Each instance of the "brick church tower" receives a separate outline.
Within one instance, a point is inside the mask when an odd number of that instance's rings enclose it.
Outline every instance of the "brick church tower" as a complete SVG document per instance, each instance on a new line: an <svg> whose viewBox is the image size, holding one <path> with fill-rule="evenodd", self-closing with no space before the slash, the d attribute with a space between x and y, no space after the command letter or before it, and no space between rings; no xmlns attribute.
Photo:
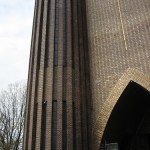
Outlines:
<svg viewBox="0 0 150 150"><path fill-rule="evenodd" d="M33 27L31 50L30 59L27 95L26 116L25 121L24 140L23 149L26 150L57 150L73 150L73 148L79 150L88 150L88 126L87 111L89 89L87 88L89 83L87 56L87 41L85 18L85 7L84 0L79 1L61 0L36 0L35 5L35 9Z"/></svg>
<svg viewBox="0 0 150 150"><path fill-rule="evenodd" d="M150 119L143 116L150 116L149 90L150 90L150 4L149 0L36 0L33 27L27 91L27 98L24 137L23 150L102 150L113 149L117 150L126 145L131 146L134 138L142 140L146 143L148 136L150 137ZM137 125L137 130L132 129ZM124 118L122 120L117 118Z"/></svg>

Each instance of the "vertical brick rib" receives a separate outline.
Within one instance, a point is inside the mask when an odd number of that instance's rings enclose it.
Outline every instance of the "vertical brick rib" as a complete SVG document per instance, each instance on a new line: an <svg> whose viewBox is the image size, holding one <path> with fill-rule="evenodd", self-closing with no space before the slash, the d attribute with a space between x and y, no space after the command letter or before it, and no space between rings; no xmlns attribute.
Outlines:
<svg viewBox="0 0 150 150"><path fill-rule="evenodd" d="M37 60L38 62L37 58L39 51L37 45L39 44L37 44L39 40L39 32L40 28L39 30L40 22L40 7L38 8L37 17L37 28L35 29L38 29L34 32L36 32L35 42L34 40L35 47L34 48L36 52L35 51L34 57L34 61L32 65L34 64L33 73L32 87L31 92L31 96L29 98L31 102L30 105L30 117L29 121L30 121L29 125L29 129L28 134L29 134L28 139L28 143L26 143L26 145L28 148L26 149L31 150L32 148L32 135L33 131L32 133L33 127L33 117L34 107L36 94L37 80ZM39 2L39 6L41 6L40 4L40 0Z"/></svg>
<svg viewBox="0 0 150 150"><path fill-rule="evenodd" d="M26 113L25 122L24 137L23 150L26 150L28 146L29 132L30 134L29 130L30 120L31 102L31 97L33 97L32 90L33 87L35 86L34 77L36 73L33 70L36 66L34 62L35 62L35 58L34 54L35 56L37 52L35 49L35 44L37 27L38 16L38 12L39 0L36 0L35 2L34 15L33 26L32 33L31 50L30 55L29 70L28 77L27 92L27 96Z"/></svg>
<svg viewBox="0 0 150 150"><path fill-rule="evenodd" d="M58 57L57 74L57 81L56 85L57 91L57 146L57 150L61 150L62 148L62 106L63 90L63 0L59 0L59 27L58 38L59 36L58 41Z"/></svg>
<svg viewBox="0 0 150 150"><path fill-rule="evenodd" d="M81 126L81 105L80 88L80 78L79 61L79 57L78 36L79 36L78 33L79 32L78 29L78 1L73 1L72 3L72 7L73 11L72 15L73 27L72 25L73 38L72 45L73 43L74 59L74 79L73 96L74 102L75 108L74 106L75 116L74 115L75 123L75 128L76 130L74 134L77 134L73 136L77 139L74 140L75 144L74 142L75 147L74 148L78 149L76 150L81 150L82 148L81 135L82 137Z"/></svg>
<svg viewBox="0 0 150 150"><path fill-rule="evenodd" d="M45 1L44 7L43 24L44 35L45 39L44 38L43 49L45 45L45 47L44 51L46 52L43 53L44 57L44 67L43 71L44 69L43 82L43 94L42 105L41 128L41 142L40 149L45 150L46 148L46 132L47 116L47 112L50 108L49 107L49 102L48 98L50 98L46 95L50 95L47 92L47 91L49 88L49 83L47 79L47 69L49 66L49 60L50 48L49 50L50 43L49 39L50 39L50 10L51 0L46 0L48 1Z"/></svg>
<svg viewBox="0 0 150 150"><path fill-rule="evenodd" d="M43 101L47 101L46 118L46 130L46 134L44 149L49 150L51 146L51 139L52 101L57 99L57 150L62 150L62 104L63 96L66 100L67 108L67 150L73 150L73 98L75 105L75 127L76 129L75 134L76 134L75 138L76 143L74 143L75 147L79 150L83 148L86 149L86 144L82 146L82 129L85 129L84 130L83 142L85 142L86 136L86 118L84 117L86 112L85 86L85 66L83 41L82 16L82 12L81 5L80 1L72 1L72 7L70 0L66 0L66 62L67 66L63 66L63 41L64 43L63 36L64 23L63 10L63 0L59 0L59 20L58 53L58 62L57 66L53 66L54 61L54 45L55 7L55 1L51 1L51 5L49 5L50 1L46 0L39 0L39 6L37 14L37 22L36 20L37 27L35 31L36 34L34 43L33 43L35 47L33 49L36 51L34 55L34 62L32 62L33 68L33 78L31 90L31 96L27 96L31 99L30 108L27 109L30 115L29 122L30 123L28 132L26 132L30 135L25 137L29 140L25 142L29 150L33 149L41 149L42 135L42 109ZM82 128L81 130L81 113L83 119L82 124ZM81 110L81 99L83 106ZM36 105L37 107L37 114L33 111L36 111ZM83 79L82 83L79 78ZM46 14L50 12L50 15ZM74 61L74 66L73 63L73 59ZM33 146L35 143L35 147ZM66 82L62 81L65 80ZM82 84L80 87L81 82Z"/></svg>
<svg viewBox="0 0 150 150"><path fill-rule="evenodd" d="M39 34L38 36L40 22L39 11L37 13L37 26L36 30L37 28L36 32L35 30L36 34L35 40L34 43L35 41L34 45L35 43L34 47L35 51L34 57L34 61L32 65L34 65L33 72L33 76L32 85L31 94L29 98L31 102L30 105L30 114L29 125L29 129L28 134L29 134L28 138L28 142L26 146L28 147L28 150L31 150L32 148L32 142L33 126L33 121L34 113L33 115L34 111L36 94L37 86L37 60L38 62L37 58L38 52L39 54L38 48L36 48L36 44L35 44L36 42L37 41L39 40ZM39 1L39 5L40 7L40 3Z"/></svg>
<svg viewBox="0 0 150 150"><path fill-rule="evenodd" d="M90 144L91 146L90 142L91 142L90 138L91 138L90 134L91 130L91 95L90 84L90 80L89 63L89 54L88 43L87 26L87 22L86 7L85 8L86 4L86 0L82 0L82 14L83 30L83 40L84 56L84 66L85 70L84 74L85 80L85 102L86 100L85 105L86 109L85 111L86 123L85 121L87 128L86 130L87 134L86 136L87 140L88 149L90 149Z"/></svg>
<svg viewBox="0 0 150 150"><path fill-rule="evenodd" d="M37 115L37 121L36 138L36 150L39 150L41 146L41 129L42 113L43 96L43 91L44 87L43 82L44 84L44 71L45 55L45 47L46 35L46 31L47 15L47 6L48 2L47 0L43 0L41 6L41 7L45 7L43 8L43 12L41 12L42 21L42 25L40 27L42 32L40 33L42 34L41 38L39 42L41 42L40 45L42 46L38 48L41 48L40 63L39 69L38 72L39 70L39 74L38 85L39 83L37 97L38 102Z"/></svg>
<svg viewBox="0 0 150 150"><path fill-rule="evenodd" d="M66 37L67 43L66 41L67 51L67 76L66 93L67 109L67 148L68 150L72 150L73 148L73 123L72 116L73 118L72 111L72 104L73 100L72 95L72 42L71 40L72 36L71 31L72 33L71 26L71 1L69 0L67 0L66 5L67 3L66 9L67 21L66 19L67 32L66 30L67 34Z"/></svg>
<svg viewBox="0 0 150 150"><path fill-rule="evenodd" d="M49 28L51 28L47 31L49 31L47 38L50 38L48 39L49 45L49 47L47 47L49 52L49 56L46 58L49 58L48 63L49 61L48 67L44 70L46 70L45 73L46 78L45 96L44 96L47 101L47 105L46 122L46 133L45 146L45 150L50 150L51 146L51 135L52 119L52 109L53 93L53 71L54 63L53 65L54 59L53 61L54 51L54 31L55 15L55 1L52 0L50 5L49 6L50 11L49 18L48 17L50 23L48 27Z"/></svg>
<svg viewBox="0 0 150 150"><path fill-rule="evenodd" d="M29 125L29 123L30 117L29 119L30 113L30 105L31 101L30 98L32 85L33 75L33 67L34 67L33 65L35 49L34 50L35 45L34 45L36 33L36 28L37 24L36 26L37 20L38 4L38 0L36 0L35 3L34 14L33 27L32 34L31 49L30 53L29 68L28 76L27 91L26 107L25 113L26 111L25 116L26 114L25 119L24 133L23 144L23 149L25 150L27 146Z"/></svg>
<svg viewBox="0 0 150 150"><path fill-rule="evenodd" d="M84 44L83 33L84 35L83 30L83 14L82 1L78 1L78 15L79 23L78 21L79 35L79 48L80 56L79 54L80 64L80 82L81 98L81 116L82 132L82 149L84 150L88 150L87 135L87 127L86 108L87 110L86 105L87 107L86 102L86 88L85 81L86 83L85 74L85 51Z"/></svg>

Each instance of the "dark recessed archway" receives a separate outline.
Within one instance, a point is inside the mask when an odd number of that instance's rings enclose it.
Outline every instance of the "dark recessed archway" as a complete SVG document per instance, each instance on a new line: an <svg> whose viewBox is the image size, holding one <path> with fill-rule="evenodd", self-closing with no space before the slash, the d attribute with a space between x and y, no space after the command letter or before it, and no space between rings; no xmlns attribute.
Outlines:
<svg viewBox="0 0 150 150"><path fill-rule="evenodd" d="M150 143L149 139L150 131L150 93L144 88L138 84L132 81L127 85L127 86L121 95L114 108L109 118L106 126L104 132L101 143L100 148L102 150L107 144L113 146L112 142L113 143L119 147L119 150L127 150L131 148L129 147L133 147L133 149L140 150L149 150L150 148L148 144L149 143Z"/></svg>

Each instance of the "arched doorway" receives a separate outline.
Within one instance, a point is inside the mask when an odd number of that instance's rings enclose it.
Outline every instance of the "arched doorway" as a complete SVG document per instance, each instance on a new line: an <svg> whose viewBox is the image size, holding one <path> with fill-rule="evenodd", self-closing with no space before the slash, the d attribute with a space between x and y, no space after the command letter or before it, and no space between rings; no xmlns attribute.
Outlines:
<svg viewBox="0 0 150 150"><path fill-rule="evenodd" d="M127 85L127 86L121 95L113 109L113 110L109 118L105 128L100 147L100 150L150 150L150 93L144 88L138 84L132 81Z"/></svg>

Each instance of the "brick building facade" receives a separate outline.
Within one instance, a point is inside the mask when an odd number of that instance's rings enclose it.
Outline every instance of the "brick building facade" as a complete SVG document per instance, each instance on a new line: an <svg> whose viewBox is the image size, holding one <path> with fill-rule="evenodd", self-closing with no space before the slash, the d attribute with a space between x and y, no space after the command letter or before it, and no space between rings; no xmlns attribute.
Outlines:
<svg viewBox="0 0 150 150"><path fill-rule="evenodd" d="M147 89L150 89L150 11L150 2L147 0L77 0L36 0L33 27L28 82L28 86L26 111L23 149L26 150L57 150L98 150L106 124L113 108L119 97L131 79Z"/></svg>

